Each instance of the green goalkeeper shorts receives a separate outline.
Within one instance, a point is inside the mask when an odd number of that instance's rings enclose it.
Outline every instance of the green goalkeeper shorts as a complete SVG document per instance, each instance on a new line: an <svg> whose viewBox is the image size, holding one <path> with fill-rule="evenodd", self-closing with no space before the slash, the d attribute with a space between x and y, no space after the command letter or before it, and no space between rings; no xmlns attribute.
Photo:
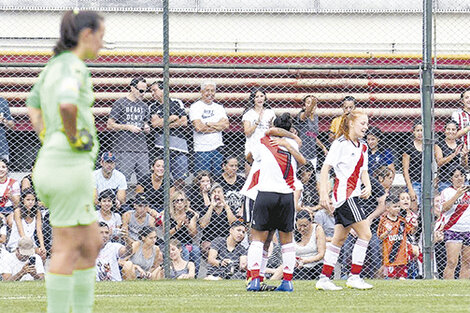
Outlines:
<svg viewBox="0 0 470 313"><path fill-rule="evenodd" d="M94 164L93 160L88 153L75 152L70 150L67 142L61 142L59 147L54 147L49 145L41 150L33 170L32 176L35 190L39 198L50 211L50 222L53 227L71 227L81 225L88 225L97 220L97 216L94 205L94 185L93 168Z"/></svg>

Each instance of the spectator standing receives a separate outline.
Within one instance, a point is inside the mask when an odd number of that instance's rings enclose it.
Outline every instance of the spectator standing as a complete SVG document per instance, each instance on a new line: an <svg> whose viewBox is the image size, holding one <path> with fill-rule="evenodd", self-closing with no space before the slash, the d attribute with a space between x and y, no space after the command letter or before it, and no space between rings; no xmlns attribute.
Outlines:
<svg viewBox="0 0 470 313"><path fill-rule="evenodd" d="M144 78L138 77L131 80L129 94L125 97L119 99L113 104L107 124L108 130L115 131L114 138L114 146L113 150L116 156L116 164L118 169L123 173L126 178L127 182L129 182L133 173L136 173L137 182L139 182L143 175L148 174L149 170L149 160L146 133L150 132L150 127L148 123L150 120L150 113L148 105L144 101L144 96L147 90L147 84Z"/></svg>
<svg viewBox="0 0 470 313"><path fill-rule="evenodd" d="M33 241L29 238L20 238L17 247L14 252L10 253L5 252L0 260L0 272L3 281L17 281L40 280L44 279L44 266L40 256L36 254Z"/></svg>
<svg viewBox="0 0 470 313"><path fill-rule="evenodd" d="M443 227L447 258L447 263L444 272L444 279L454 279L454 275L460 256L461 263L459 279L470 279L470 211L469 207L470 201L470 190L469 186L465 185L465 172L463 168L459 166L453 169L451 178L452 186L444 189L441 195L441 205L444 222Z"/></svg>
<svg viewBox="0 0 470 313"><path fill-rule="evenodd" d="M462 163L460 157L463 150L464 145L463 143L459 144L456 139L457 129L457 125L455 121L451 121L446 124L444 134L445 138L439 141L435 146L435 155L436 161L438 168L438 175L439 179L438 186L438 191L441 192L452 185L451 178L452 174L452 170L460 164Z"/></svg>
<svg viewBox="0 0 470 313"><path fill-rule="evenodd" d="M420 206L421 196L421 170L422 162L423 140L423 127L421 121L414 122L413 131L413 140L409 141L406 146L402 156L403 164L403 174L408 192L412 201L416 201Z"/></svg>
<svg viewBox="0 0 470 313"><path fill-rule="evenodd" d="M223 106L214 101L216 88L216 84L212 82L203 82L201 85L201 99L191 105L190 110L190 119L194 128L193 129L194 149L195 153L194 158L194 172L198 172L201 170L206 170L217 176L221 175L222 169L221 167L223 159L223 155L220 150L223 145L222 131L229 127L229 121Z"/></svg>
<svg viewBox="0 0 470 313"><path fill-rule="evenodd" d="M208 276L206 279L210 280L223 279L240 279L244 276L242 272L246 270L247 254L247 250L241 243L245 237L246 228L242 222L238 221L234 221L230 226L228 237L223 236L217 237L211 244L208 259L209 266L208 271Z"/></svg>
<svg viewBox="0 0 470 313"><path fill-rule="evenodd" d="M356 99L352 96L347 96L342 100L341 107L343 111L343 114L339 116L334 118L331 123L329 131L330 131L330 142L331 142L335 139L339 129L342 119L345 114L348 114L356 108Z"/></svg>
<svg viewBox="0 0 470 313"><path fill-rule="evenodd" d="M267 98L264 89L257 87L252 90L249 99L249 106L245 111L242 117L243 127L246 138L245 147L245 156L259 145L259 140L265 136L265 132L272 126L273 121L276 116L274 110L271 109L267 103ZM245 163L245 173L247 176L250 169L249 164Z"/></svg>
<svg viewBox="0 0 470 313"><path fill-rule="evenodd" d="M0 158L9 161L9 147L6 136L6 130L9 129L13 130L15 126L15 123L12 117L7 100L1 97L0 98L0 154Z"/></svg>
<svg viewBox="0 0 470 313"><path fill-rule="evenodd" d="M116 158L114 154L110 152L104 152L101 156L100 164L101 168L94 171L95 185L96 183L95 191L96 197L100 194L105 190L111 190L115 193L116 205L118 209L125 203L126 199L127 184L125 176L119 171L115 169L115 164Z"/></svg>
<svg viewBox="0 0 470 313"><path fill-rule="evenodd" d="M15 179L8 177L8 162L4 159L0 159L0 193L1 197L0 202L0 213L8 214L13 212L14 208L19 204L20 200L20 188L19 184Z"/></svg>
<svg viewBox="0 0 470 313"><path fill-rule="evenodd" d="M238 174L239 163L237 158L233 156L225 158L222 165L223 170L222 174L216 182L220 184L220 185L224 191L224 196L234 215L241 217L242 215L242 205L243 197L240 192L243 186L244 182L244 178L239 175Z"/></svg>
<svg viewBox="0 0 470 313"><path fill-rule="evenodd" d="M384 166L388 167L393 173L393 179L395 174L394 156L391 150L383 147L381 144L382 136L383 135L380 129L376 127L370 127L368 130L367 137L366 137L369 150L369 157L368 155L369 163L369 175L373 176L374 172L381 167Z"/></svg>
<svg viewBox="0 0 470 313"><path fill-rule="evenodd" d="M122 281L121 270L120 272L118 261L130 255L132 251L132 240L128 237L127 232L122 233L122 238L126 244L125 246L120 243L110 241L110 232L106 223L99 223L100 232L102 239L102 246L96 261L96 281Z"/></svg>
<svg viewBox="0 0 470 313"><path fill-rule="evenodd" d="M169 139L170 157L170 168L171 174L177 188L182 188L184 185L184 181L188 176L188 147L186 139L186 130L188 123L187 116L183 102L179 99L169 98L169 121L170 135ZM155 131L155 146L160 149L164 149L163 140L163 81L158 81L150 84L150 89L154 102L151 107L151 124Z"/></svg>
<svg viewBox="0 0 470 313"><path fill-rule="evenodd" d="M303 100L303 107L297 116L296 122L296 126L299 136L302 141L302 146L300 147L300 151L308 161L312 163L314 169L314 173L316 173L317 163L317 144L326 155L328 151L318 137L319 133L318 118L316 111L318 102L317 98L311 95L307 95Z"/></svg>
<svg viewBox="0 0 470 313"><path fill-rule="evenodd" d="M452 118L457 124L458 131L456 135L456 139L463 137L463 142L468 148L470 143L470 90L466 90L460 94L460 99L462 107L458 109L452 113Z"/></svg>

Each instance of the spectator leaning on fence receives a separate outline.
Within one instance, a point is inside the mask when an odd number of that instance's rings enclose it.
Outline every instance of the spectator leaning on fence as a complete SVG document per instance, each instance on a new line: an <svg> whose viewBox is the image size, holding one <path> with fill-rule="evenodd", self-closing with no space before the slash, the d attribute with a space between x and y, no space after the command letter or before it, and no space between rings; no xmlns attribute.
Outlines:
<svg viewBox="0 0 470 313"><path fill-rule="evenodd" d="M222 172L222 166L223 155L220 150L223 145L222 131L229 127L229 121L227 115L223 106L214 102L216 87L215 83L206 81L201 84L201 99L191 105L189 115L194 128L193 133L195 155L194 156L194 173L203 170L208 170L214 175L220 175Z"/></svg>
<svg viewBox="0 0 470 313"><path fill-rule="evenodd" d="M341 107L343 111L342 115L339 116L334 118L331 123L329 131L330 131L330 134L329 139L331 143L335 138L338 131L344 114L348 114L356 108L356 99L352 96L347 96L342 100Z"/></svg>
<svg viewBox="0 0 470 313"><path fill-rule="evenodd" d="M20 200L20 187L18 182L14 179L8 176L8 162L4 159L0 159L0 193L1 197L0 202L0 213L8 214L12 212L15 207L19 204Z"/></svg>
<svg viewBox="0 0 470 313"><path fill-rule="evenodd" d="M317 165L317 144L326 155L328 151L318 137L319 133L318 116L316 112L318 102L317 98L311 95L308 95L303 98L303 105L302 109L297 116L295 126L298 132L298 135L302 141L302 146L300 147L300 151L308 161L312 163L314 169L314 173L316 173Z"/></svg>
<svg viewBox="0 0 470 313"><path fill-rule="evenodd" d="M6 136L6 129L14 129L15 123L12 117L8 104L7 100L1 97L0 98L0 158L4 159L9 161L9 147Z"/></svg>
<svg viewBox="0 0 470 313"><path fill-rule="evenodd" d="M226 235L216 238L211 244L208 257L209 268L208 269L208 276L205 278L209 280L226 279L241 279L243 276L242 271L246 271L247 259L247 250L241 243L245 237L246 229L245 225L239 221L234 221L230 226L228 238Z"/></svg>
<svg viewBox="0 0 470 313"><path fill-rule="evenodd" d="M150 113L148 105L143 101L147 88L147 84L144 78L140 77L131 79L129 94L125 97L119 99L113 104L107 124L109 130L116 131L113 135L114 146L113 151L116 156L117 169L121 171L129 182L133 173L136 173L137 182L139 182L142 176L148 173L149 169L149 160L146 133L150 132L150 127L148 123L150 120Z"/></svg>
<svg viewBox="0 0 470 313"><path fill-rule="evenodd" d="M44 267L41 258L36 254L33 241L29 238L26 237L19 240L17 248L12 253L4 252L3 253L0 260L0 272L3 281L15 281L38 280L44 279Z"/></svg>
<svg viewBox="0 0 470 313"><path fill-rule="evenodd" d="M176 186L180 188L184 185L184 181L188 175L188 147L186 139L186 128L188 124L187 116L183 102L179 99L169 98L169 120L170 136L169 140L170 156L170 168L171 174ZM160 150L156 153L163 154L163 104L163 81L158 81L150 84L150 89L154 102L151 106L151 124L155 131L155 146Z"/></svg>
<svg viewBox="0 0 470 313"><path fill-rule="evenodd" d="M116 205L118 209L125 203L126 199L127 184L125 176L119 171L115 169L115 164L116 158L114 154L110 152L104 152L101 156L100 162L101 168L94 171L95 182L96 186L95 189L95 193L96 197L100 194L105 190L111 190L115 193Z"/></svg>
<svg viewBox="0 0 470 313"><path fill-rule="evenodd" d="M102 246L96 261L96 281L102 281L106 280L111 281L121 281L122 278L118 263L119 259L125 258L131 254L132 250L132 240L130 240L126 231L121 233L122 239L125 243L125 246L120 243L110 241L110 231L106 223L99 223L99 227L102 239Z"/></svg>

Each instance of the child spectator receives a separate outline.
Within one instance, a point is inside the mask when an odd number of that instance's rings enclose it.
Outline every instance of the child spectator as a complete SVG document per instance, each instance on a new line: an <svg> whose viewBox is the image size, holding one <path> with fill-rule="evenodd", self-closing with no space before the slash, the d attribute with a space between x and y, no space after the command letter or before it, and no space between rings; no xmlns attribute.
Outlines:
<svg viewBox="0 0 470 313"><path fill-rule="evenodd" d="M195 270L195 266L193 262L189 261L183 259L181 255L182 250L182 246L180 242L173 238L170 242L170 257L171 261L170 268L170 277L168 278L175 279L193 279L196 277Z"/></svg>
<svg viewBox="0 0 470 313"><path fill-rule="evenodd" d="M412 231L414 226L406 222L405 218L400 216L400 202L396 199L390 199L387 203L387 210L380 220L377 232L378 237L383 241L383 262L385 275L390 278L407 278L408 251L407 250L407 236Z"/></svg>
<svg viewBox="0 0 470 313"><path fill-rule="evenodd" d="M114 193L111 189L106 189L100 193L98 199L99 205L97 213L98 217L98 222L103 222L107 224L109 228L111 234L113 234L114 229L120 228L122 224L121 214L114 212L114 205L116 197Z"/></svg>

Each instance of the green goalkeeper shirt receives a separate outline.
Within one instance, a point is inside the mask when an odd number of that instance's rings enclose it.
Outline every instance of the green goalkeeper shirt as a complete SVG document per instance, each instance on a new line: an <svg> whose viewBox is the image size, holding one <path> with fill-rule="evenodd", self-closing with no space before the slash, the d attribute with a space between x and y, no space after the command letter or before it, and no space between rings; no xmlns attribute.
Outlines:
<svg viewBox="0 0 470 313"><path fill-rule="evenodd" d="M41 73L26 102L26 106L41 109L45 130L45 136L42 151L59 149L62 152L71 152L83 154L87 154L95 161L98 149L98 142L94 119L91 108L94 102L94 96L90 72L84 62L73 53L68 50L52 58ZM69 103L77 106L77 130L87 129L93 137L94 145L91 152L76 152L63 140L66 139L63 129L63 124L59 109L59 104Z"/></svg>

